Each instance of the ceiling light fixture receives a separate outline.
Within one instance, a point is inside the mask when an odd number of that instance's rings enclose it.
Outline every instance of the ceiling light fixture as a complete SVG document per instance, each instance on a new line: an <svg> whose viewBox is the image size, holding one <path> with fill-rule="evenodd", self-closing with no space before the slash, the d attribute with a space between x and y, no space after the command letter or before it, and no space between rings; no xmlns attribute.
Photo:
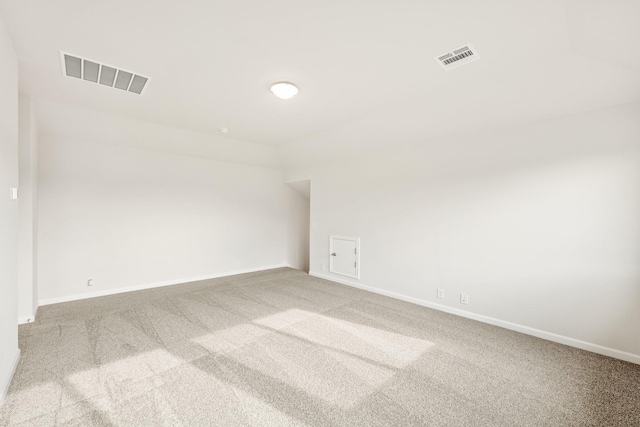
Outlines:
<svg viewBox="0 0 640 427"><path fill-rule="evenodd" d="M220 132L223 133L228 133L228 128L220 128Z"/></svg>
<svg viewBox="0 0 640 427"><path fill-rule="evenodd" d="M291 83L285 82L279 82L271 85L271 92L276 96L282 99L289 99L293 97L298 94L298 88Z"/></svg>

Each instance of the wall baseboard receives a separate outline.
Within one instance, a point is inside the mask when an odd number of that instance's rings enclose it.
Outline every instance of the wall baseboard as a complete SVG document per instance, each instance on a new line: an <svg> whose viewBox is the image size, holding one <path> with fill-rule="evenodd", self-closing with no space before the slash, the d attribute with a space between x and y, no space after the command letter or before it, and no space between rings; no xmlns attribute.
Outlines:
<svg viewBox="0 0 640 427"><path fill-rule="evenodd" d="M16 349L13 363L11 368L6 379L0 383L0 409L4 402L6 397L13 378L17 368L20 357L20 349Z"/></svg>
<svg viewBox="0 0 640 427"><path fill-rule="evenodd" d="M219 273L203 276L193 277L176 280L166 281L132 286L87 293L39 300L39 306L48 305L98 297L149 289L175 285L204 280L214 279L229 276L279 268L288 267L286 264L277 264L279 265L264 266L256 268L252 268Z"/></svg>
<svg viewBox="0 0 640 427"><path fill-rule="evenodd" d="M36 306L33 313L31 316L23 316L18 318L18 324L20 325L34 322L36 318L39 306Z"/></svg>
<svg viewBox="0 0 640 427"><path fill-rule="evenodd" d="M349 280L336 277L327 274L315 272L309 272L310 275L316 277L386 296L441 311L478 321L551 341L618 359L637 364L640 364L640 355L635 354L591 343L549 332L471 312L446 306L428 301L373 287Z"/></svg>
<svg viewBox="0 0 640 427"><path fill-rule="evenodd" d="M30 316L26 316L20 317L18 319L18 324L20 325L24 324L31 323L34 321L35 317L34 315Z"/></svg>

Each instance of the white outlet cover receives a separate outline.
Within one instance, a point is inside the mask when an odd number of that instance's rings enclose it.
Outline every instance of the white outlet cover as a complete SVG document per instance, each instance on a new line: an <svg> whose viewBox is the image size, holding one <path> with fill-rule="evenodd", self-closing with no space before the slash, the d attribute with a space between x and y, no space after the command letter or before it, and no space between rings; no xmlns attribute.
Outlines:
<svg viewBox="0 0 640 427"><path fill-rule="evenodd" d="M18 200L18 188L12 187L10 189L10 199L13 200Z"/></svg>

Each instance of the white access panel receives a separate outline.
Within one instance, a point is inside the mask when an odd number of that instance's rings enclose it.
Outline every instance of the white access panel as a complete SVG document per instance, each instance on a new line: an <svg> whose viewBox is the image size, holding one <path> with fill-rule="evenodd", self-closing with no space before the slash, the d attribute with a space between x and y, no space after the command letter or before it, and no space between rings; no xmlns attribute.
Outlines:
<svg viewBox="0 0 640 427"><path fill-rule="evenodd" d="M360 273L360 242L359 238L331 235L330 237L329 268L329 272L359 279Z"/></svg>

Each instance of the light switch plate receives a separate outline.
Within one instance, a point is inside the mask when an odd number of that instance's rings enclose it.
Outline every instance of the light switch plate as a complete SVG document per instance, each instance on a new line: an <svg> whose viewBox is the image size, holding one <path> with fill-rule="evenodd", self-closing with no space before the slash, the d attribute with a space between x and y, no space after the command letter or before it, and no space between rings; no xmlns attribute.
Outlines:
<svg viewBox="0 0 640 427"><path fill-rule="evenodd" d="M10 189L10 199L13 200L18 200L18 188L12 187Z"/></svg>

